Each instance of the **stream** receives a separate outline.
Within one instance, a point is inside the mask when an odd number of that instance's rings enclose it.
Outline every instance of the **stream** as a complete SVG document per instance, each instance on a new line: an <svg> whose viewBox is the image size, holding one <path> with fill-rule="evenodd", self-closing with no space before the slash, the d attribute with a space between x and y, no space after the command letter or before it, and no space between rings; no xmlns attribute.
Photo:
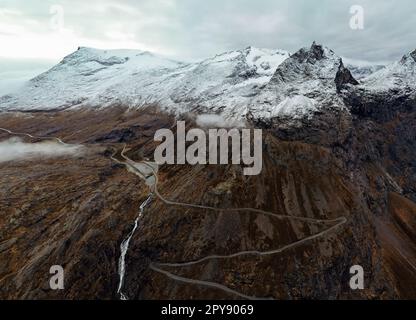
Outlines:
<svg viewBox="0 0 416 320"><path fill-rule="evenodd" d="M122 288L124 283L125 273L126 269L125 258L128 251L130 241L134 234L138 226L138 224L143 215L145 209L147 205L151 202L153 194L151 192L147 199L140 205L139 210L139 214L135 220L133 228L122 243L121 242L120 248L121 252L118 265L119 269L118 274L119 272L119 284L117 292L120 296L120 300L128 300L128 297L122 292Z"/></svg>

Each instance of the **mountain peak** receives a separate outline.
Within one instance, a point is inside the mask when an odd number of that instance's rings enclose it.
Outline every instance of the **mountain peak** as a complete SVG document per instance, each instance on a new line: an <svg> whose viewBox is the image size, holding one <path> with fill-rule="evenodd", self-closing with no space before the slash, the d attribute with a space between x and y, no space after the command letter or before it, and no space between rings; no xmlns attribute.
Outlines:
<svg viewBox="0 0 416 320"><path fill-rule="evenodd" d="M335 80L336 87L338 92L342 89L343 89L345 85L351 84L354 85L358 85L359 83L353 76L348 68L346 68L341 59L341 62L338 71L336 75Z"/></svg>
<svg viewBox="0 0 416 320"><path fill-rule="evenodd" d="M141 50L135 49L100 49L91 47L81 46L76 50L76 51L69 55L86 55L90 56L111 57L124 57L122 58L131 57L129 58L139 55L147 54L150 55L154 55L154 54L148 51Z"/></svg>
<svg viewBox="0 0 416 320"><path fill-rule="evenodd" d="M416 61L416 48L414 51L410 52L402 57L402 59L398 62L402 65L406 65L408 64L413 65Z"/></svg>
<svg viewBox="0 0 416 320"><path fill-rule="evenodd" d="M250 113L257 117L267 116L272 117L283 114L287 115L290 109L289 115L295 112L297 116L310 116L319 109L317 107L336 106L343 108L344 104L338 93L347 84L357 84L357 82L352 76L348 69L344 67L341 58L335 55L333 51L321 45L314 42L310 48L302 48L283 62L277 69L275 73L265 88L253 101L250 107Z"/></svg>
<svg viewBox="0 0 416 320"><path fill-rule="evenodd" d="M410 87L413 92L414 91L416 80L416 50L415 50L403 56L400 60L389 65L379 71L372 74L363 80L364 87L372 91L382 92L393 89L398 92L408 92Z"/></svg>
<svg viewBox="0 0 416 320"><path fill-rule="evenodd" d="M298 51L283 63L278 68L271 82L283 82L287 83L304 79L330 79L334 80L341 66L343 67L342 60L341 58L335 55L333 51L314 42L310 48L303 48Z"/></svg>
<svg viewBox="0 0 416 320"><path fill-rule="evenodd" d="M416 61L416 49L410 53L409 55L412 59L413 58L414 61Z"/></svg>
<svg viewBox="0 0 416 320"><path fill-rule="evenodd" d="M245 51L250 51L258 49L257 48L251 45L247 47L246 46Z"/></svg>
<svg viewBox="0 0 416 320"><path fill-rule="evenodd" d="M314 57L315 59L320 60L324 58L325 54L324 48L322 45L318 44L314 41L311 46L310 51L310 52Z"/></svg>
<svg viewBox="0 0 416 320"><path fill-rule="evenodd" d="M336 56L334 52L328 48L322 45L315 42L313 42L310 48L305 47L301 49L291 56L293 58L297 60L298 62L302 63L306 62L312 64L314 64L320 61L327 59L335 59L338 61L341 59L337 56Z"/></svg>

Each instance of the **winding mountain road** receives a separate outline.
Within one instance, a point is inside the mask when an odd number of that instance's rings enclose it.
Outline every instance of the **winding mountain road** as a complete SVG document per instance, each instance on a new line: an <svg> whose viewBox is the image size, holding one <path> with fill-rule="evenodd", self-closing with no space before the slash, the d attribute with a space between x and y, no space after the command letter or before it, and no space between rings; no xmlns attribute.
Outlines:
<svg viewBox="0 0 416 320"><path fill-rule="evenodd" d="M14 132L4 128L0 128L0 131L2 131L7 133L11 135L18 136L26 136L33 139L50 140L55 140L59 143L63 145L68 145L68 144L64 142L59 138L55 137L39 136L34 136L30 134L26 133L20 133Z"/></svg>
<svg viewBox="0 0 416 320"><path fill-rule="evenodd" d="M151 163L144 161L139 163L146 164L152 170L155 180L152 190L157 197L165 204L170 205L209 210L225 212L252 212L270 216L281 219L295 220L312 223L326 224L327 223L335 223L334 225L316 234L304 238L274 250L264 251L251 250L249 251L242 251L227 255L209 255L197 260L185 262L173 263L169 263L151 262L149 266L153 271L163 274L173 280L190 284L216 288L235 295L245 299L256 300L263 300L268 298L261 298L254 296L250 296L243 294L223 285L214 282L198 280L179 276L160 268L162 267L185 267L195 265L207 261L217 259L229 259L237 257L249 255L258 256L264 256L276 254L291 249L318 238L323 237L337 229L347 222L346 216L328 220L283 215L254 208L219 208L173 201L166 199L158 190L158 185L159 181L158 176ZM143 177L143 173L138 170L132 163L136 163L125 155L126 149L126 145L124 145L121 155L127 162L137 173L138 177Z"/></svg>
<svg viewBox="0 0 416 320"><path fill-rule="evenodd" d="M121 161L114 157L118 151L116 150L110 157L111 160L124 165L142 179L148 181L149 175L139 170L140 165L145 165L150 169L154 179L154 184L150 186L152 192L164 203L169 205L223 212L251 212L269 216L280 219L285 219L301 221L310 223L327 224L335 224L316 234L314 234L279 248L267 251L249 250L251 251L242 251L227 255L209 255L197 260L184 262L168 263L156 262L152 261L149 265L150 269L156 272L164 275L173 280L185 283L215 288L240 297L245 299L256 300L260 300L269 299L253 296L249 296L225 286L215 282L193 279L179 276L162 269L162 267L186 267L195 265L206 261L218 259L230 259L242 256L252 255L253 256L266 256L281 253L287 250L292 249L305 243L327 235L347 222L346 216L327 220L284 215L253 208L220 208L174 201L166 199L158 190L159 179L153 163L145 161L137 162L133 161L125 155L127 145L125 144L120 154L126 162ZM60 138L54 137L39 137L24 133L17 133L1 127L0 130L12 135L22 136L26 136L33 139L54 140L61 144L66 145Z"/></svg>

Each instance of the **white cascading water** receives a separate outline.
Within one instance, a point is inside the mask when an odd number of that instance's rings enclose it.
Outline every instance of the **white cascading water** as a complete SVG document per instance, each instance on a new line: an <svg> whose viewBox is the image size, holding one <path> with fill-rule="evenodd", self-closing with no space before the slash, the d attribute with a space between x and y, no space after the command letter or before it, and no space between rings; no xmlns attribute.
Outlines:
<svg viewBox="0 0 416 320"><path fill-rule="evenodd" d="M130 241L134 234L138 226L138 223L142 216L145 208L151 201L153 194L150 194L146 200L141 204L139 210L139 214L134 223L134 227L127 236L125 240L120 244L121 253L118 264L119 268L119 284L117 292L120 296L120 300L128 300L128 297L122 292L122 288L124 283L125 272L126 268L125 263L125 259L129 246Z"/></svg>

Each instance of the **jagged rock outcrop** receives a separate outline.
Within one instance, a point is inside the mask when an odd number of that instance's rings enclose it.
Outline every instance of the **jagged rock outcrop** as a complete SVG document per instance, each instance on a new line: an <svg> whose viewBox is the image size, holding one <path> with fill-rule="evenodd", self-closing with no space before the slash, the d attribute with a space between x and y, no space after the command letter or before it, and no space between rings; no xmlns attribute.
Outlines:
<svg viewBox="0 0 416 320"><path fill-rule="evenodd" d="M250 106L250 112L254 118L269 122L274 119L278 122L282 120L287 123L292 122L292 127L299 127L306 121L315 115L328 110L333 110L337 113L341 110L346 109L343 101L338 93L340 87L348 83L354 84L355 82L348 69L343 66L342 59L331 50L314 42L310 48L303 48L294 54L280 65L267 85L252 102Z"/></svg>
<svg viewBox="0 0 416 320"><path fill-rule="evenodd" d="M401 60L385 67L381 70L362 80L361 84L347 91L344 96L347 103L353 114L357 114L364 117L372 117L384 122L392 120L398 113L409 113L414 111L416 106L416 70L415 51L403 56Z"/></svg>
<svg viewBox="0 0 416 320"><path fill-rule="evenodd" d="M336 75L335 81L337 90L339 92L348 84L354 85L358 85L359 83L352 75L350 71L346 68L342 62L340 63L339 69Z"/></svg>

